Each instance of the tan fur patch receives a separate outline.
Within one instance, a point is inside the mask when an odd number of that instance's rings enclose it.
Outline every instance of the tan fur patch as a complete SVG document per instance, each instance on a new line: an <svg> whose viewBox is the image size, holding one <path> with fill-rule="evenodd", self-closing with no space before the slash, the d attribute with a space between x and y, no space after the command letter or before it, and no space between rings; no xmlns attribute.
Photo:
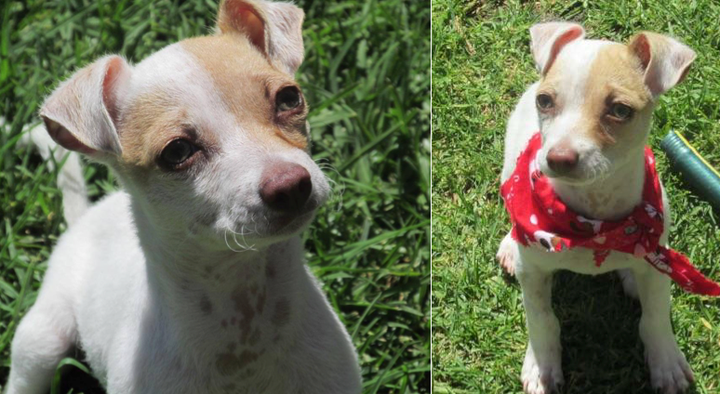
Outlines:
<svg viewBox="0 0 720 394"><path fill-rule="evenodd" d="M584 93L584 103L580 122L575 125L577 133L583 133L600 146L605 146L615 143L614 135L624 130L625 124L609 121L606 116L610 107L614 103L621 103L629 106L637 112L652 109L647 105L651 100L651 96L643 81L643 76L640 61L625 45L613 43L600 49L591 65ZM541 82L537 91L554 95L556 87L564 77L562 67L552 66ZM561 107L564 103L558 103Z"/></svg>
<svg viewBox="0 0 720 394"><path fill-rule="evenodd" d="M121 163L122 169L134 175L137 182L148 182L150 178L145 174L158 166L157 159L167 144L174 139L182 138L187 139L202 148L194 157L195 162L207 159L211 152L216 152L218 148L217 140L211 131L196 130L188 117L187 113L164 91L158 89L149 93L139 96L124 113L119 128L119 135L123 151Z"/></svg>
<svg viewBox="0 0 720 394"><path fill-rule="evenodd" d="M600 49L591 67L587 83L586 96L586 104L583 111L583 117L588 123L585 130L592 133L592 139L603 145L615 142L611 134L622 131L624 125L606 121L605 115L612 103L621 103L629 106L640 113L651 99L650 93L644 83L640 61L624 44L611 44Z"/></svg>
<svg viewBox="0 0 720 394"><path fill-rule="evenodd" d="M301 114L296 121L284 125L277 122L275 118L275 109L272 103L273 94L282 87L296 84L290 77L272 67L261 53L243 35L227 33L217 36L192 38L181 42L182 47L193 55L208 73L226 105L235 116L239 124L244 125L251 138L264 145L284 144L299 148L306 149L308 142L307 138L300 128L304 123L300 124L299 118L304 118L305 114Z"/></svg>
<svg viewBox="0 0 720 394"><path fill-rule="evenodd" d="M122 161L127 164L138 167L147 167L153 164L157 155L166 143L182 130L183 113L163 92L158 90L138 97L124 114L119 132L121 144L123 149Z"/></svg>

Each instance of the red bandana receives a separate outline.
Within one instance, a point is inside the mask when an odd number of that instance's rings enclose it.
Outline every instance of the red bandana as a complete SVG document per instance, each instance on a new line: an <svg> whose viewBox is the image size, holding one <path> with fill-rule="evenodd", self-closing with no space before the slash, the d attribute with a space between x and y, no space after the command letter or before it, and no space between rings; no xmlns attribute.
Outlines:
<svg viewBox="0 0 720 394"><path fill-rule="evenodd" d="M646 146L645 178L642 201L627 218L621 221L603 221L589 219L577 214L564 204L555 193L548 179L540 171L535 159L537 152L541 146L541 136L539 132L531 138L528 146L518 159L514 173L501 187L501 193L513 224L512 237L522 245L536 244L552 252L578 247L593 249L595 264L599 267L612 251L627 253L644 259L659 271L669 276L688 292L705 295L720 296L720 286L705 277L695 269L686 256L658 244L663 230L663 209L661 188L655 167L655 160L650 148Z"/></svg>

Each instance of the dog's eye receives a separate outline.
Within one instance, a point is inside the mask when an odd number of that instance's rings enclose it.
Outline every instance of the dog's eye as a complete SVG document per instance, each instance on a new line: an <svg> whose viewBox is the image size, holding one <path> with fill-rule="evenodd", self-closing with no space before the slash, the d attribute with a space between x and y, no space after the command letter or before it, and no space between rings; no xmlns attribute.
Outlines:
<svg viewBox="0 0 720 394"><path fill-rule="evenodd" d="M619 103L615 103L610 107L609 115L616 119L620 121L624 121L629 120L633 116L634 110L630 107L624 104Z"/></svg>
<svg viewBox="0 0 720 394"><path fill-rule="evenodd" d="M302 103L302 96L297 88L293 86L282 88L276 95L275 101L276 105L276 111L281 112L291 110L300 107Z"/></svg>
<svg viewBox="0 0 720 394"><path fill-rule="evenodd" d="M171 166L179 165L187 160L198 150L196 146L184 139L175 139L166 145L161 154L161 159L167 164Z"/></svg>
<svg viewBox="0 0 720 394"><path fill-rule="evenodd" d="M536 104L538 108L542 110L546 110L551 109L554 105L553 98L549 95L544 93L540 93L536 98Z"/></svg>

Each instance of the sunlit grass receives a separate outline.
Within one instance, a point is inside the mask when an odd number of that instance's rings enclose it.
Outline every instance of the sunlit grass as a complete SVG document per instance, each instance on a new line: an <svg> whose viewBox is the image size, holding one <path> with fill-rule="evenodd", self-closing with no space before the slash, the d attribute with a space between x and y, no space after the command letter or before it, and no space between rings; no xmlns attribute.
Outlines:
<svg viewBox="0 0 720 394"><path fill-rule="evenodd" d="M320 278L334 307L338 310L360 353L366 393L404 393L429 392L429 153L429 33L430 11L427 3L408 1L298 1L307 14L304 29L306 60L297 76L311 106L312 153L335 183L333 199L319 212L315 223L305 236L309 263ZM98 2L87 0L42 1L4 2L0 30L0 114L9 120L6 132L0 134L0 374L0 385L5 383L10 362L9 345L20 317L33 303L54 244L64 229L60 199L52 173L36 154L15 144L23 125L37 121L35 115L44 96L72 72L107 53L121 53L134 63L177 39L210 33L216 12L214 0L172 1ZM90 164L85 172L94 199L117 187L105 168ZM69 374L59 392L102 393L85 373Z"/></svg>
<svg viewBox="0 0 720 394"><path fill-rule="evenodd" d="M585 25L589 37L624 41L642 29L673 35L693 48L699 55L685 82L663 96L656 110L651 140L674 212L671 245L683 252L708 276L720 281L720 232L717 212L689 191L670 168L658 142L670 128L680 130L716 167L720 167L720 29L720 6L714 1L633 2L611 1L561 1L545 2L433 0L433 339L434 391L438 393L522 393L519 379L527 338L519 285L514 280L506 281L494 258L499 243L510 227L498 192L504 132L510 112L527 86L538 78L530 55L528 28L536 22L554 20L577 20ZM640 311L638 304L623 296L619 281L612 274L595 278L564 273L555 279L554 306L562 325L563 363L566 383L562 393L601 394L652 393L637 328ZM720 326L720 304L714 299L690 295L675 286L672 317L678 341L694 370L697 381L694 392L711 394L720 391Z"/></svg>

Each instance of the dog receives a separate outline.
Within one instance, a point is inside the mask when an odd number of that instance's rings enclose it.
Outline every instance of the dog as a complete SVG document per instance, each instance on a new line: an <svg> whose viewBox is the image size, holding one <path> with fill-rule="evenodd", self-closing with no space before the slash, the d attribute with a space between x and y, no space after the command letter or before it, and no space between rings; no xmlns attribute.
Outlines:
<svg viewBox="0 0 720 394"><path fill-rule="evenodd" d="M671 217L668 202L660 182L645 174L654 172L654 159L646 148L653 110L659 96L683 80L696 55L690 48L670 37L648 32L638 33L627 44L586 39L583 27L575 23L552 22L534 25L530 30L532 55L542 79L524 92L509 120L505 141L504 164L501 176L503 197L513 222L513 229L501 242L497 257L508 272L515 274L522 288L529 340L521 375L524 391L530 394L550 393L562 384L560 327L551 305L552 273L560 268L592 276L619 269L626 293L639 299L643 309L639 330L645 349L652 387L669 394L684 391L693 381L692 371L676 342L670 321L670 272L663 265L666 254L675 253L666 248ZM543 224L558 216L568 217L571 223L562 230ZM649 226L612 227L629 217L645 220ZM528 208L528 201L551 201L538 216ZM623 246L625 253L601 247L612 242ZM655 239L661 255L645 249L652 243L646 239ZM520 210L530 215L519 225L515 216ZM627 244L625 239L644 232L635 245ZM653 195L658 204L644 206L647 195ZM611 239L603 235L606 227L610 229ZM555 207L570 210L561 213ZM535 150L527 157L532 145Z"/></svg>
<svg viewBox="0 0 720 394"><path fill-rule="evenodd" d="M303 246L298 233L306 228L331 192L326 178L309 155L308 106L293 76L303 60L302 10L290 4L251 0L225 0L220 4L215 35L187 39L161 49L133 67L120 56L105 56L75 73L48 97L39 112L49 135L59 146L109 166L123 187L83 212L82 188L68 191L72 194L69 225L52 254L37 301L18 326L11 348L12 359L7 394L46 393L58 362L77 346L83 350L93 371L109 393L297 393L358 394L361 390L359 362L350 337L325 297L317 280L303 263Z"/></svg>

